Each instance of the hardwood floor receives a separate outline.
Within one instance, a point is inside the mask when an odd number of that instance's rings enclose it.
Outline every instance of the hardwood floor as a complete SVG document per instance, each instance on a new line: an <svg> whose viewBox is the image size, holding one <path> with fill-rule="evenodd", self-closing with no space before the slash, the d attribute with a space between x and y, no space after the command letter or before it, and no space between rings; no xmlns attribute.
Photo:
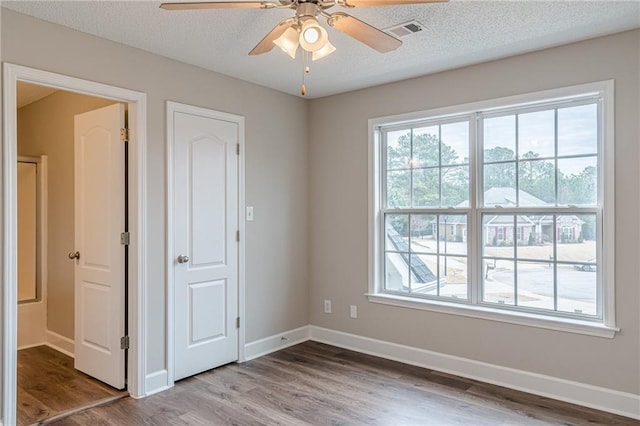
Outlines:
<svg viewBox="0 0 640 426"><path fill-rule="evenodd" d="M79 408L115 400L127 396L126 392L118 391L74 369L72 358L46 346L40 346L18 351L17 385L17 409L18 425L26 425L37 424L47 419L60 417Z"/></svg>
<svg viewBox="0 0 640 426"><path fill-rule="evenodd" d="M55 425L351 425L470 425L474 426L521 425L639 425L638 421L495 386L357 353L314 342L307 342L243 364L232 364L180 381L173 389L139 400L127 398L65 418Z"/></svg>

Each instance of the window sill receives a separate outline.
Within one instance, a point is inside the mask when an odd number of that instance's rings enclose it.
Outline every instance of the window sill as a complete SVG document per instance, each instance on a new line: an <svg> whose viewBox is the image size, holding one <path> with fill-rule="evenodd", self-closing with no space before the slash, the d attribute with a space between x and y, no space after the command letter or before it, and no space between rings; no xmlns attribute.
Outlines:
<svg viewBox="0 0 640 426"><path fill-rule="evenodd" d="M414 298L387 294L372 294L365 294L370 302L435 312L469 317L547 329L552 330L593 336L605 338L612 338L621 329L594 322L548 316L522 312L509 311L483 306L472 305L435 300L418 300Z"/></svg>

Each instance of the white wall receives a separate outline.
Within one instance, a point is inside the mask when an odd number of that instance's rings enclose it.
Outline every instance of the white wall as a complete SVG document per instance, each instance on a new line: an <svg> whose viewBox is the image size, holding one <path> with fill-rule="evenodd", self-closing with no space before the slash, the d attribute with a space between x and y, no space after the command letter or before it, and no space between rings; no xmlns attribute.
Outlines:
<svg viewBox="0 0 640 426"><path fill-rule="evenodd" d="M165 211L165 101L170 100L245 116L246 124L245 164L246 170L246 204L255 208L255 221L246 225L246 338L247 342L308 324L307 245L307 105L305 100L188 65L6 10L2 8L1 25L1 60L8 62L143 92L147 94L147 186L148 206L147 227L148 297L146 301L147 323L147 375L166 369L165 348L166 343ZM287 117L286 126L282 125L281 117Z"/></svg>
<svg viewBox="0 0 640 426"><path fill-rule="evenodd" d="M640 395L639 237L639 152L638 148L640 31L633 31L363 90L311 101L310 144L310 306L311 324L353 334L489 363ZM404 308L369 303L364 295L368 289L368 209L367 119L466 103L608 79L615 79L616 187L616 285L617 325L623 330L613 339L601 338ZM333 315L322 313L323 299L333 299ZM358 319L349 319L349 304L358 304Z"/></svg>

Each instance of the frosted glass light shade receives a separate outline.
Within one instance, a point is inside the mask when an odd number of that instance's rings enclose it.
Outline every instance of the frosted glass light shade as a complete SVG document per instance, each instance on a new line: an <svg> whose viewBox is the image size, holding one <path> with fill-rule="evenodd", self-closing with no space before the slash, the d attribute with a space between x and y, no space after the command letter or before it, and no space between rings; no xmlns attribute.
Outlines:
<svg viewBox="0 0 640 426"><path fill-rule="evenodd" d="M312 60L314 61L325 57L334 52L336 49L328 40L323 47L316 51L312 52Z"/></svg>
<svg viewBox="0 0 640 426"><path fill-rule="evenodd" d="M304 49L310 52L314 52L321 49L328 41L328 35L325 29L319 25L316 19L310 18L305 20L302 26L299 39L300 46Z"/></svg>
<svg viewBox="0 0 640 426"><path fill-rule="evenodd" d="M298 31L291 27L284 32L281 36L274 40L274 42L277 46L291 57L295 59L296 54L299 44L299 35Z"/></svg>

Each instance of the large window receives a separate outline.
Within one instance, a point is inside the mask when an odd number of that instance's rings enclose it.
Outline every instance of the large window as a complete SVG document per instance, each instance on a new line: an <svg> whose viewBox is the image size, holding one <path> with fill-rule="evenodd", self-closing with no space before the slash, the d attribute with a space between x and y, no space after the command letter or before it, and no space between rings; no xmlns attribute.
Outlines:
<svg viewBox="0 0 640 426"><path fill-rule="evenodd" d="M475 310L508 321L517 316L528 321L547 320L592 328L615 329L613 311L613 139L611 125L612 83L596 83L571 88L457 107L411 115L411 120L400 117L373 120L372 191L372 258L370 300L454 312L458 309L466 315Z"/></svg>

